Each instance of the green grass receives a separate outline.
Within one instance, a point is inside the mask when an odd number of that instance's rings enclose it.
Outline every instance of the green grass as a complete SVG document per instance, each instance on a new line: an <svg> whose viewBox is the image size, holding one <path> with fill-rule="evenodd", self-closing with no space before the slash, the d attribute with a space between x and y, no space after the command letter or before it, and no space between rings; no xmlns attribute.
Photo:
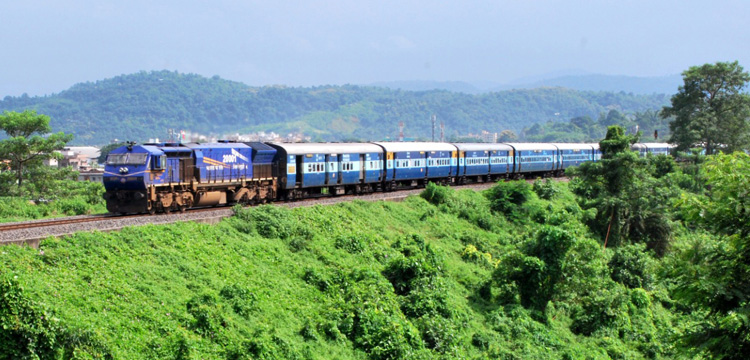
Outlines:
<svg viewBox="0 0 750 360"><path fill-rule="evenodd" d="M75 195L75 196L57 199L47 202L35 202L27 198L15 197L0 197L0 223L60 217L78 215L107 213L106 206L102 200L94 201L90 201L89 196Z"/></svg>
<svg viewBox="0 0 750 360"><path fill-rule="evenodd" d="M195 359L206 358L237 359L381 359L402 358L535 359L658 358L675 356L664 334L672 330L671 316L650 292L644 290L648 305L634 306L628 289L610 280L605 283L620 299L617 315L628 321L597 327L590 336L570 331L576 313L591 296L591 279L584 273L607 258L595 244L593 255L580 216L570 204L534 198L509 217L490 211L490 201L481 193L447 190L438 206L420 197L410 197L401 203L356 201L337 205L292 209L264 206L240 210L236 216L215 225L188 223L128 228L111 233L85 233L41 242L40 250L16 246L0 248L0 278L6 298L0 298L0 321L7 335L0 335L0 357L20 357L33 353L50 358ZM497 269L508 264L509 254L521 252L541 226L539 221L559 224L579 238L565 261L574 271L563 270L568 279L543 312L522 307L513 283L504 288ZM570 195L562 184L562 198Z"/></svg>

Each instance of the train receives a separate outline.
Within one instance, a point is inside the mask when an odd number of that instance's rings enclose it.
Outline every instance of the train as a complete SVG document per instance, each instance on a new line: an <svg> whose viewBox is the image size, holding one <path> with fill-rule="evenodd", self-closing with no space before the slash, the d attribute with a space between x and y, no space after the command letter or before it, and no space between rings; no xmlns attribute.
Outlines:
<svg viewBox="0 0 750 360"><path fill-rule="evenodd" d="M110 213L158 213L183 212L189 208L239 204L248 205L315 197L388 191L425 186L429 182L446 185L562 175L567 168L586 162L601 160L601 152L597 143L469 143L423 142L311 143L246 142L221 141L213 143L149 143L140 145L131 142L110 152L106 159L103 183L106 191L103 195ZM668 154L674 146L664 143L638 143L631 147L643 156L649 154Z"/></svg>

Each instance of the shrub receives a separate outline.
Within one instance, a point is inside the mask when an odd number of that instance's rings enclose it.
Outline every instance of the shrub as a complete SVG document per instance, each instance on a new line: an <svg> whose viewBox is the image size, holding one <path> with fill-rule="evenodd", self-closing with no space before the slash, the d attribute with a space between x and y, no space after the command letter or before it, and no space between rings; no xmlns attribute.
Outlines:
<svg viewBox="0 0 750 360"><path fill-rule="evenodd" d="M584 298L581 306L574 311L573 316L573 321L571 325L571 330L577 334L590 335L599 329L613 325L618 319L622 321L627 321L628 316L627 307L628 299L617 286L616 287L603 288L596 292Z"/></svg>
<svg viewBox="0 0 750 360"><path fill-rule="evenodd" d="M89 209L89 205L83 199L75 197L77 198L65 199L60 199L55 201L54 203L59 209L61 214L74 215L80 215L88 213Z"/></svg>
<svg viewBox="0 0 750 360"><path fill-rule="evenodd" d="M226 324L225 317L223 311L223 307L219 304L218 299L213 293L204 293L204 294L196 296L187 302L186 306L187 312L194 318L189 327L201 335L213 338L219 333Z"/></svg>
<svg viewBox="0 0 750 360"><path fill-rule="evenodd" d="M612 271L611 275L612 279L630 288L643 288L648 289L653 281L653 277L652 268L653 260L649 255L644 244L632 244L618 247L610 261L609 266Z"/></svg>
<svg viewBox="0 0 750 360"><path fill-rule="evenodd" d="M257 296L247 288L238 284L231 284L233 285L228 285L222 288L219 295L227 301L231 306L235 313L248 319L250 312L254 309Z"/></svg>
<svg viewBox="0 0 750 360"><path fill-rule="evenodd" d="M452 320L437 316L428 316L420 318L416 321L416 325L420 330L426 347L441 353L446 353L457 345L458 339L457 333L458 331L455 324Z"/></svg>
<svg viewBox="0 0 750 360"><path fill-rule="evenodd" d="M538 197L546 200L550 200L556 196L559 191L556 187L554 183L548 179L545 179L543 183L541 180L537 179L533 184L533 190L538 196Z"/></svg>
<svg viewBox="0 0 750 360"><path fill-rule="evenodd" d="M510 216L515 219L520 219L524 216L519 210L521 205L530 200L534 195L531 186L524 181L511 181L507 182L501 182L491 188L485 193L490 202L490 207L493 211L502 213Z"/></svg>
<svg viewBox="0 0 750 360"><path fill-rule="evenodd" d="M453 190L447 187L438 185L434 183L430 182L426 186L425 190L421 192L420 196L426 200L434 205L440 205L446 203L450 197L454 194Z"/></svg>
<svg viewBox="0 0 750 360"><path fill-rule="evenodd" d="M474 245L468 244L464 249L461 254L461 256L464 260L494 268L496 264L496 261L494 261L490 253L485 253L478 251Z"/></svg>
<svg viewBox="0 0 750 360"><path fill-rule="evenodd" d="M110 351L93 332L77 329L68 328L58 320L53 311L27 298L22 287L14 276L5 275L0 280L0 329L0 359L44 359L60 358L62 354L71 359L75 353L79 358L112 358Z"/></svg>
<svg viewBox="0 0 750 360"><path fill-rule="evenodd" d="M518 289L522 306L543 311L556 292L558 284L564 279L563 274L565 258L568 252L575 243L575 239L571 233L556 227L547 226L538 232L534 239L525 243L521 252L513 252L504 257L498 265L493 277L497 283L501 285L511 282L515 283Z"/></svg>
<svg viewBox="0 0 750 360"><path fill-rule="evenodd" d="M337 237L334 244L336 248L341 249L353 254L360 253L364 251L366 245L369 241L363 239L364 235L356 233L352 234L341 235Z"/></svg>
<svg viewBox="0 0 750 360"><path fill-rule="evenodd" d="M293 233L295 227L295 222L292 220L288 210L284 208L266 205L254 208L251 215L258 233L262 236L268 238L278 238L285 239L290 237Z"/></svg>

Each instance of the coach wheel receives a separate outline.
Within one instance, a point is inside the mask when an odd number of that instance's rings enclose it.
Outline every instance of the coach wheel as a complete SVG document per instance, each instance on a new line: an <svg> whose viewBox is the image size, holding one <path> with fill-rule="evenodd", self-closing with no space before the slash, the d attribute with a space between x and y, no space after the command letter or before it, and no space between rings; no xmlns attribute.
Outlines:
<svg viewBox="0 0 750 360"><path fill-rule="evenodd" d="M149 202L147 210L150 215L154 215L156 211L156 209L153 205L153 204Z"/></svg>
<svg viewBox="0 0 750 360"><path fill-rule="evenodd" d="M188 204L184 204L179 206L179 212L181 213L185 213L188 206L186 205Z"/></svg>

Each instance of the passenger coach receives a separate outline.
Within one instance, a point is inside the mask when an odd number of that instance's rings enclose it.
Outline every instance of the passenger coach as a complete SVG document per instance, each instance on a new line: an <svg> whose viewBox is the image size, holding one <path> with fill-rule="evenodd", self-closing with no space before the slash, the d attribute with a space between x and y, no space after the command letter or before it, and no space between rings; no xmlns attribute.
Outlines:
<svg viewBox="0 0 750 360"><path fill-rule="evenodd" d="M458 150L458 183L464 183L468 181L475 181L480 182L489 181L503 177L507 177L512 171L513 165L513 149L510 145L494 143L456 143L454 145Z"/></svg>
<svg viewBox="0 0 750 360"><path fill-rule="evenodd" d="M646 156L647 154L658 155L669 155L673 146L669 144L665 143L636 143L631 146L631 150L639 152L640 157Z"/></svg>
<svg viewBox="0 0 750 360"><path fill-rule="evenodd" d="M557 147L559 152L556 175L561 176L567 168L574 166L579 166L581 163L594 161L594 148L592 144L578 143L553 143L553 145Z"/></svg>
<svg viewBox="0 0 750 360"><path fill-rule="evenodd" d="M284 198L291 199L327 194L336 195L348 193L370 192L378 189L382 179L383 159L382 148L376 145L367 143L269 143L278 151L275 161L279 165L278 183Z"/></svg>
<svg viewBox="0 0 750 360"><path fill-rule="evenodd" d="M559 168L558 153L558 149L555 145L547 143L507 143L514 149L514 166L513 173L516 178L538 175L543 176L553 175Z"/></svg>
<svg viewBox="0 0 750 360"><path fill-rule="evenodd" d="M407 142L373 142L385 153L384 186L386 190L393 190L401 186L411 187L416 186L425 186L428 181L443 184L449 184L457 172L457 148L453 145L448 143L428 142L411 143Z"/></svg>

